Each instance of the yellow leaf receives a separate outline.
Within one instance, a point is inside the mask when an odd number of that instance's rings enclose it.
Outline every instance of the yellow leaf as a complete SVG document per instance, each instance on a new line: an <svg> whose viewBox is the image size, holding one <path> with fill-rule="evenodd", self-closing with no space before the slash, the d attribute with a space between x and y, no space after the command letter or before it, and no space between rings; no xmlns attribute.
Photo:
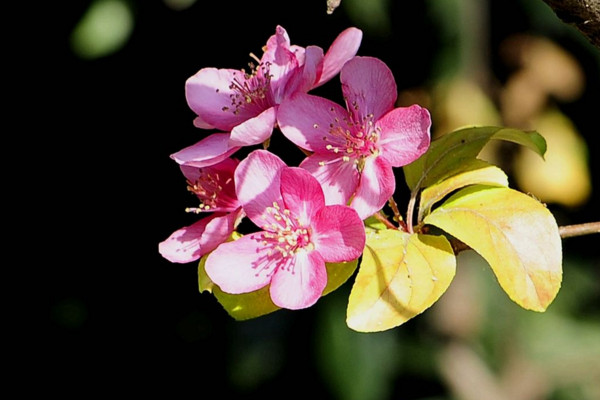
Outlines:
<svg viewBox="0 0 600 400"><path fill-rule="evenodd" d="M555 219L545 206L533 198L510 188L476 185L462 189L424 218L424 222L435 226L462 241L480 254L489 264L496 276L501 287L513 301L526 309L537 311L545 311L557 294L562 280L562 244Z"/></svg>
<svg viewBox="0 0 600 400"><path fill-rule="evenodd" d="M452 192L468 185L475 184L486 184L493 185L508 186L508 179L505 173L499 168L479 159L473 159L469 161L466 161L462 170L455 175L440 182L432 185L424 189L421 194L420 199L419 214L418 221L421 221L423 217L429 213L433 205Z"/></svg>
<svg viewBox="0 0 600 400"><path fill-rule="evenodd" d="M396 230L383 230L367 232L367 243L360 267L350 294L347 312L347 324L351 329L361 332L375 332L387 330L402 324L431 306L446 290L454 276L456 259L449 243L445 237L408 233Z"/></svg>

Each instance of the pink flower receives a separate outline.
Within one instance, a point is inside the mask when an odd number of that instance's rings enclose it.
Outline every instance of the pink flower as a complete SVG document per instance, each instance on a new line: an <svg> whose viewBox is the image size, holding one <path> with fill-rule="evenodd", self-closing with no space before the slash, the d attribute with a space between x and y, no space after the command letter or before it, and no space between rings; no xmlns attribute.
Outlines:
<svg viewBox="0 0 600 400"><path fill-rule="evenodd" d="M228 158L219 163L205 168L200 168L182 165L181 170L188 182L188 190L195 194L200 201L199 207L190 208L186 211L197 213L212 213L193 224L177 230L159 244L159 251L162 256L171 262L180 263L187 263L197 260L203 255L213 250L230 237L239 222L244 215L235 193L234 172L240 161Z"/></svg>
<svg viewBox="0 0 600 400"><path fill-rule="evenodd" d="M266 150L254 150L240 164L235 174L237 196L246 214L262 231L246 235L236 240L219 245L206 259L205 270L210 279L225 292L233 294L252 292L268 285L272 302L280 308L299 309L311 306L319 299L327 283L326 262L340 262L353 260L361 256L365 243L364 225L354 209L341 205L326 205L322 190L316 179L306 170L296 167L287 167L281 159Z"/></svg>
<svg viewBox="0 0 600 400"><path fill-rule="evenodd" d="M209 68L203 68L186 81L186 98L189 106L197 115L193 125L203 129L216 129L231 133L231 146L248 146L261 143L269 138L275 126L277 106L286 98L297 91L306 92L321 85L338 73L345 62L356 54L362 38L362 32L355 28L348 28L339 35L325 54L321 48L316 46L309 46L305 48L291 44L286 29L277 25L276 32L267 42L262 59L255 58L259 65L250 65L252 71L248 73L242 70Z"/></svg>
<svg viewBox="0 0 600 400"><path fill-rule="evenodd" d="M397 87L391 71L381 60L369 57L355 57L344 65L340 73L343 93L347 109L327 99L298 92L278 109L278 123L284 135L298 146L313 153L299 165L311 172L321 184L328 204L350 204L364 220L383 207L395 191L395 179L392 167L401 167L420 157L429 148L431 119L428 111L418 105L394 108L397 97Z"/></svg>

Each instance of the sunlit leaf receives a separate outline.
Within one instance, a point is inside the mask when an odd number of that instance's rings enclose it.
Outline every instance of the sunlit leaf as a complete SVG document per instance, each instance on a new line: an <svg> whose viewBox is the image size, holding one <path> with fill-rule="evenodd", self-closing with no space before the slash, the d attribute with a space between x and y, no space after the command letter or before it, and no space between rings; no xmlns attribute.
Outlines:
<svg viewBox="0 0 600 400"><path fill-rule="evenodd" d="M217 285L212 282L206 273L204 267L207 255L201 258L198 268L198 275L200 292L208 291L214 295L219 303L223 306L230 316L237 320L247 320L271 313L280 309L271 300L269 292L269 286L264 287L256 291L242 294L231 294L223 292ZM358 264L358 260L342 263L326 263L328 278L328 282L324 290L323 295L324 296L338 288L353 274Z"/></svg>
<svg viewBox="0 0 600 400"><path fill-rule="evenodd" d="M460 190L424 218L424 222L435 226L462 241L480 254L489 264L496 276L501 287L513 301L526 309L537 311L544 311L554 299L561 285L562 277L562 244L555 219L545 206L533 198L511 188L475 185Z"/></svg>
<svg viewBox="0 0 600 400"><path fill-rule="evenodd" d="M423 217L429 213L433 205L452 192L468 185L477 184L482 184L508 186L508 179L505 173L499 168L479 159L474 159L466 161L460 172L455 175L430 186L421 191L418 221L421 221Z"/></svg>
<svg viewBox="0 0 600 400"><path fill-rule="evenodd" d="M465 128L445 134L432 142L427 152L418 159L403 168L406 182L411 191L418 187L426 187L438 182L446 177L454 175L456 170L460 169L464 163L476 158L485 145L492 139L510 141L528 147L543 157L546 150L546 144L544 138L538 133L534 131L523 131L510 128L487 126Z"/></svg>
<svg viewBox="0 0 600 400"><path fill-rule="evenodd" d="M71 36L71 49L79 56L86 59L93 59L105 56L119 50L126 42L129 38L133 30L134 20L131 10L125 1L121 0L94 0L73 30Z"/></svg>
<svg viewBox="0 0 600 400"><path fill-rule="evenodd" d="M372 332L383 331L400 325L427 309L444 293L454 276L456 260L450 244L444 236L412 234L396 230L369 231L367 235L367 243L360 267L350 294L347 312L347 324L351 329L361 332Z"/></svg>

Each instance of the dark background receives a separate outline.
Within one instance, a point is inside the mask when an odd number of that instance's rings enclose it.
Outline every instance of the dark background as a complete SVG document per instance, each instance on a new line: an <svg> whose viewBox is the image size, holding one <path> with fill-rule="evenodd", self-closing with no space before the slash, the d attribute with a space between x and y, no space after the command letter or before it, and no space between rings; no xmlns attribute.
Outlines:
<svg viewBox="0 0 600 400"><path fill-rule="evenodd" d="M247 65L249 52L259 55L260 49L279 23L288 31L292 44L328 46L345 27L358 26L341 7L328 16L324 0L299 2L267 1L244 3L199 1L186 10L175 11L160 1L132 1L136 26L126 45L117 52L96 60L81 60L70 50L68 37L90 2L71 2L60 11L60 23L38 36L45 49L35 76L44 95L36 106L48 112L42 125L54 127L35 142L50 160L44 163L33 183L53 205L43 216L44 255L36 262L44 266L40 281L44 288L43 320L31 339L43 349L35 355L49 392L66 397L87 397L91 394L138 395L205 396L212 392L221 398L256 398L334 396L319 368L314 346L321 306L335 300L326 298L312 309L293 312L282 311L252 321L234 322L210 294L198 292L196 264L173 264L160 257L157 245L175 230L195 220L183 210L193 204L178 168L169 155L203 138L207 133L192 127L193 113L187 106L184 94L184 81L202 67L241 68ZM429 84L436 52L443 40L424 3L392 1L389 10L393 24L389 36L366 33L358 54L382 58L392 70L400 90ZM597 108L600 103L597 55L572 33L536 26L518 1L490 1L490 47L493 51L510 33L536 31L551 37L576 55L589 75L588 87L579 100L563 106L588 142L594 188L599 187ZM265 369L265 378L247 387L232 384L232 359L257 343L266 343L269 363L258 367ZM416 399L446 395L447 391L438 379L407 373L394 379L393 398ZM599 220L597 191L585 207L574 210L557 209L557 213L567 224ZM564 240L565 250L592 259L597 256L598 235ZM398 335L419 335L425 323L417 318L401 328ZM339 82L337 77L320 90L320 94L339 100ZM492 60L500 80L507 72ZM335 317L343 324L345 315Z"/></svg>

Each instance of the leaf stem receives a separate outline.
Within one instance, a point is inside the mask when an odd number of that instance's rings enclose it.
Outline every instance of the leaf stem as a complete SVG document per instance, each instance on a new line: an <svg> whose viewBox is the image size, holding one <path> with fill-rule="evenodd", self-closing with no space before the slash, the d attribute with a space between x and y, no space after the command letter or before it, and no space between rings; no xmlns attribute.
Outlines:
<svg viewBox="0 0 600 400"><path fill-rule="evenodd" d="M373 215L373 217L374 217L381 222L385 224L387 228L397 230L398 228L389 221L386 217L381 214L381 212L378 212Z"/></svg>
<svg viewBox="0 0 600 400"><path fill-rule="evenodd" d="M408 203L407 210L406 220L407 230L408 233L413 233L413 214L414 212L419 185L418 184L414 191L413 189L411 192L410 198Z"/></svg>
<svg viewBox="0 0 600 400"><path fill-rule="evenodd" d="M586 235L596 233L600 233L600 221L598 222L592 222L579 224L569 225L559 227L559 233L561 238L565 238Z"/></svg>

